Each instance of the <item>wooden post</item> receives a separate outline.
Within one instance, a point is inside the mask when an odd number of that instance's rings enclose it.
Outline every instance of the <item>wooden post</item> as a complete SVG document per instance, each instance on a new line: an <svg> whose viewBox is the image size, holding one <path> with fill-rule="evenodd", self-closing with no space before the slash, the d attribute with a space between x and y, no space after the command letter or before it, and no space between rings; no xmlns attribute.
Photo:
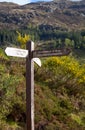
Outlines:
<svg viewBox="0 0 85 130"><path fill-rule="evenodd" d="M26 59L26 124L27 130L34 130L34 63L32 59L32 52L34 49L34 43L30 41L28 43L27 41L26 48L27 49L29 54L28 55Z"/></svg>

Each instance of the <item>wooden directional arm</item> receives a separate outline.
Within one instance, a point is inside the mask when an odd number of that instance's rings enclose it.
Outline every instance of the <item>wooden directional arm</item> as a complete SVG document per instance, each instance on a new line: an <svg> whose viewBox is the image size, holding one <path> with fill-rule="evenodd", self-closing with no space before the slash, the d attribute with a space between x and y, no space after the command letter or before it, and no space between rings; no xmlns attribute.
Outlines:
<svg viewBox="0 0 85 130"><path fill-rule="evenodd" d="M35 50L32 52L33 54L32 53L33 57L32 55L33 58L38 57L44 57L57 56L63 56L68 55L71 51L71 49L66 48L64 49L63 49L59 50L61 49L55 50L44 50L46 51L42 50L43 51L39 50Z"/></svg>

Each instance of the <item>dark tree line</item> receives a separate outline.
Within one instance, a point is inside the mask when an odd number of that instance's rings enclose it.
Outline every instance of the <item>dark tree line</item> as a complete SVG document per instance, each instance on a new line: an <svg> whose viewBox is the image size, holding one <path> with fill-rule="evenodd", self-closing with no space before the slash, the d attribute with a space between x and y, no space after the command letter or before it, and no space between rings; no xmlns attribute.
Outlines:
<svg viewBox="0 0 85 130"><path fill-rule="evenodd" d="M18 30L19 31L22 35L27 34L31 35L31 39L35 42L36 41L42 41L44 42L46 47L48 48L48 44L50 49L52 46L57 48L58 47L63 47L67 46L72 47L75 49L85 49L85 30L79 31L71 31L69 32L65 30L59 30L56 28L51 27L47 26L38 26L36 27L32 25L29 25L27 28L21 29ZM18 45L17 38L17 34L16 32L17 30L15 30L3 29L5 30L0 30L0 44L1 46L9 44L13 44Z"/></svg>

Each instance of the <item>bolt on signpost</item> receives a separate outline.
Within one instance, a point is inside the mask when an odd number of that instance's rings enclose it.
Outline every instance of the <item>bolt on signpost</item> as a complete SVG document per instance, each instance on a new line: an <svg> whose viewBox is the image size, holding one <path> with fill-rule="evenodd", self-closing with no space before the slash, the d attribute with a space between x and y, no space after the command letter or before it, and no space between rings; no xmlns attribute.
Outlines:
<svg viewBox="0 0 85 130"><path fill-rule="evenodd" d="M58 56L62 56L67 55L71 52L70 51L69 49L59 50L50 50L44 51L34 50L34 43L32 41L28 41L26 45L26 50L22 49L20 49L8 47L5 49L5 53L9 56L22 57L26 57L26 130L34 130L34 62L35 62L40 66L41 66L41 62L39 58L35 58L38 57L43 57Z"/></svg>

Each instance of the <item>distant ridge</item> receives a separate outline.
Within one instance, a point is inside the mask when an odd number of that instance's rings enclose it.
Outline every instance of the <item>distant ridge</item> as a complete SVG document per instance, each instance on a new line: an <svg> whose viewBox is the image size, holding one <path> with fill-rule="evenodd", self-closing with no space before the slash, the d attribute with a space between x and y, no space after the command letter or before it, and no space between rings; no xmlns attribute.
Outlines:
<svg viewBox="0 0 85 130"><path fill-rule="evenodd" d="M85 0L83 0L79 2L75 2L68 0L54 0L56 1L46 2L42 2L32 3L21 6L17 4L4 2L0 2L0 28L8 28L12 29L17 28L26 28L29 24L33 24L35 26L45 25L49 25L55 28L69 29L68 30L74 29L78 30L85 29Z"/></svg>

